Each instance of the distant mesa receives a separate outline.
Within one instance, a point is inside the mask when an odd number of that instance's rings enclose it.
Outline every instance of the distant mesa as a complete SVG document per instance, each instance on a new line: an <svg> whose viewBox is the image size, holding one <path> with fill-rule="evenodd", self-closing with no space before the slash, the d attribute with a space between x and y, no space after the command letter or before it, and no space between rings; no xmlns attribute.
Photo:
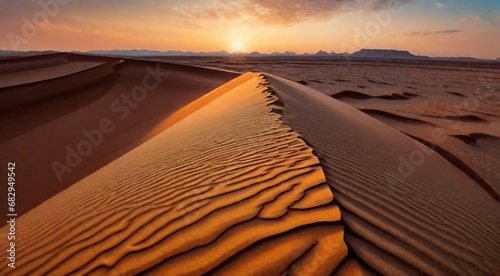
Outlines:
<svg viewBox="0 0 500 276"><path fill-rule="evenodd" d="M362 58L374 58L395 59L409 59L428 58L426 57L416 56L407 51L395 50L372 49L363 49L361 50L356 52L351 55L351 57Z"/></svg>

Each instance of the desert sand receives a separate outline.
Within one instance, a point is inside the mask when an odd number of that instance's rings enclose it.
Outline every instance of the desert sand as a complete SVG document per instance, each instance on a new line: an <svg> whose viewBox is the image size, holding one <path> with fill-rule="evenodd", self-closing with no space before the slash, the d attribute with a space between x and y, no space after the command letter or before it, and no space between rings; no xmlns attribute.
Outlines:
<svg viewBox="0 0 500 276"><path fill-rule="evenodd" d="M423 143L435 150L474 179L499 200L500 186L500 123L498 119L500 115L499 95L500 85L500 64L492 62L415 61L403 60L379 60L315 58L306 59L282 58L269 59L247 58L222 59L218 58L177 58L173 59L161 58L165 60L194 65L208 66L240 72L252 71L267 72L300 83L348 104ZM443 138L438 139L432 136L433 131Z"/></svg>
<svg viewBox="0 0 500 276"><path fill-rule="evenodd" d="M494 66L462 64L460 71L445 64L378 63L373 61L343 62L322 61L292 62L177 60L173 63L156 58L142 60L63 54L0 60L1 162L17 161L17 188L16 269L9 269L6 258L0 259L0 275L131 275L135 274L162 275L492 275L500 274L499 127L498 83L500 69ZM486 75L485 84L471 82ZM8 227L2 227L0 236L7 236ZM0 251L5 252L8 244L0 243ZM463 99L478 99L465 106Z"/></svg>
<svg viewBox="0 0 500 276"><path fill-rule="evenodd" d="M31 60L38 68L29 80L40 79L37 81L11 87L0 88L0 92L2 116L0 116L1 132L1 162L8 162L13 156L19 164L17 182L29 183L36 179L36 185L18 185L18 214L24 213L152 137L161 132L157 127L166 117L213 89L237 76L237 74L178 65L151 63L129 60L125 62L121 60L63 54L25 58L11 62L2 61L4 71L11 68L10 72L0 73L0 79L4 80L2 73L11 76L15 74L24 75L25 71L15 71L17 63L26 63ZM79 142L92 140L81 132L99 130L102 119L111 121L112 132L103 134L101 139L95 134L98 143L92 143L89 156L71 157L72 164L68 164L67 160L69 152L76 151ZM131 95L135 86L142 86L145 77L151 74L148 70L157 71L157 65L162 75L159 83L152 76L148 81L155 86L142 101L136 101ZM78 64L88 60L100 60L103 65L76 72ZM54 161L69 168L59 170L64 172L59 179L53 168ZM69 71L66 75L61 76L61 65ZM44 79L52 73L54 78ZM60 64L61 58L67 62ZM47 66L40 68L40 64Z"/></svg>

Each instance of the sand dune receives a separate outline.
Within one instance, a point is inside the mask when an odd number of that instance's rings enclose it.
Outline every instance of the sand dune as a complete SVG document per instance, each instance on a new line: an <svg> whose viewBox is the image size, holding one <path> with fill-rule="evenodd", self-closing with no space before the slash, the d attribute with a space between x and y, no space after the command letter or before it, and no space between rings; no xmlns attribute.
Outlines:
<svg viewBox="0 0 500 276"><path fill-rule="evenodd" d="M0 101L0 130L2 134L0 148L0 162L7 163L15 156L16 161L24 165L19 167L17 180L21 183L32 183L35 178L38 185L19 185L17 213L21 215L81 179L163 131L158 126L169 116L191 102L213 89L237 76L233 73L165 63L152 63L130 60L117 60L83 71L36 83L7 89L0 94L6 101ZM97 59L94 57L70 55L70 63ZM62 54L49 56L58 60L69 55ZM10 110L4 107L25 102ZM55 93L59 93L57 97L51 97ZM36 102L27 103L28 99ZM140 91L147 91L145 95Z"/></svg>
<svg viewBox="0 0 500 276"><path fill-rule="evenodd" d="M69 59L67 55L61 54L51 54L47 55L39 55L27 57L21 57L0 59L0 64L2 65L0 68L0 73L6 73L24 71L32 70L49 67L67 64L69 63Z"/></svg>
<svg viewBox="0 0 500 276"><path fill-rule="evenodd" d="M295 83L272 75L266 75L274 91L284 101L286 108L282 119L294 129L300 132L320 159L329 185L334 189L335 197L341 207L343 219L349 229L346 233L347 244L365 262L380 273L396 275L419 273L438 275L462 274L493 275L500 271L500 263L497 257L500 252L500 203L465 173L428 148L395 130L327 96Z"/></svg>
<svg viewBox="0 0 500 276"><path fill-rule="evenodd" d="M21 105L25 105L48 98L58 96L63 93L70 93L78 88L90 83L96 82L101 79L111 76L114 72L115 67L124 61L122 60L117 60L98 66L91 64L80 64L69 66L63 66L39 69L29 72L19 72L4 74L4 80L0 85L0 110L7 110L17 108ZM32 79L25 80L24 74L30 75ZM86 68L85 70L79 70L81 67ZM17 76L12 78L10 75Z"/></svg>
<svg viewBox="0 0 500 276"><path fill-rule="evenodd" d="M210 93L182 109L176 114L192 113L153 138L30 211L19 219L19 240L18 251L23 253L14 271L7 271L4 259L0 263L0 273L18 275L106 274L127 275L138 273L161 275L189 275L211 273L218 275L232 275L243 268L269 275L287 273L294 275L329 275L347 254L338 206L331 204L333 196L325 181L325 177L317 159L297 134L281 122L280 115L272 111L277 98L266 92L259 75L249 73ZM214 91L217 95L208 103L193 112L192 107L204 102Z"/></svg>
<svg viewBox="0 0 500 276"><path fill-rule="evenodd" d="M500 139L480 139L479 143L464 145L456 140L454 136L466 136L472 133L481 133L494 137L500 137L500 107L499 103L500 77L500 66L493 62L483 62L417 61L413 62L392 60L368 60L362 61L313 57L297 59L293 58L279 60L254 58L244 59L238 62L216 58L206 60L189 58L175 58L176 62L181 62L189 64L207 65L239 71L252 70L266 72L306 85L328 95L335 97L359 110L370 110L375 111L368 114L406 134L424 141L428 144L436 144L433 132L438 134L440 140L437 144L451 155L443 155L447 159L459 159L474 171L500 196L500 159L499 155ZM422 124L418 125L404 118L420 120Z"/></svg>
<svg viewBox="0 0 500 276"><path fill-rule="evenodd" d="M38 82L46 80L53 79L76 73L96 67L105 63L101 61L82 61L78 62L68 62L64 64L47 67L40 68L29 70L25 70L6 73L0 73L0 88L2 88Z"/></svg>

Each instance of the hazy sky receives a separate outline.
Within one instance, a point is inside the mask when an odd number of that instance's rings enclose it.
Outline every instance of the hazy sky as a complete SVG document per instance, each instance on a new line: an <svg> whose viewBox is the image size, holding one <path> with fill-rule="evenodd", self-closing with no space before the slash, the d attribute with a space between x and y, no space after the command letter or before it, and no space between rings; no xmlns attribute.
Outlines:
<svg viewBox="0 0 500 276"><path fill-rule="evenodd" d="M351 52L364 48L378 48L408 50L415 54L434 56L471 56L485 58L500 58L500 0L313 0L309 1L295 0L215 0L211 1L193 0L106 0L0 0L0 49L43 50L151 49L156 50L229 51L262 52L289 51L314 53L320 50L340 52Z"/></svg>

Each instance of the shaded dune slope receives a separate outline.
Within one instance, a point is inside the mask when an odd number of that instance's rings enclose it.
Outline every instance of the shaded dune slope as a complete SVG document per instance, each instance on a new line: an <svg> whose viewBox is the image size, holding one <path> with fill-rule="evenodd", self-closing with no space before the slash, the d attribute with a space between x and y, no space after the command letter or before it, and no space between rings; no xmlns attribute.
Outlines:
<svg viewBox="0 0 500 276"><path fill-rule="evenodd" d="M481 183L496 199L500 201L500 173L497 169L500 165L499 153L500 147L500 123L498 119L500 110L495 90L495 78L491 77L486 86L474 90L475 94L459 94L456 100L443 94L451 94L456 96L457 93L438 91L433 93L416 91L419 95L406 92L393 94L407 97L404 101L392 101L391 95L383 96L374 96L354 91L343 91L330 96L338 99L406 134L425 144L439 149L438 153L460 168L467 172L472 177ZM478 139L472 137L476 132L482 136ZM439 133L438 138L432 133ZM463 140L463 144L457 139Z"/></svg>
<svg viewBox="0 0 500 276"><path fill-rule="evenodd" d="M15 84L7 82L3 82L6 86L0 87L0 110L8 110L17 108L21 105L26 105L48 98L58 96L63 93L72 91L88 83L92 83L110 76L115 72L115 67L124 61L122 60L116 60L101 65L95 66L79 71L71 66L62 66L56 70L53 68L46 68L36 69L40 72L27 71L17 72L9 74L15 76L19 79L13 80ZM53 76L36 76L37 73L41 74L47 72L52 73L51 70L58 71L62 70L66 72L53 72ZM27 78L22 77L25 74L34 78L25 83L20 82Z"/></svg>
<svg viewBox="0 0 500 276"><path fill-rule="evenodd" d="M5 259L0 260L0 275L61 275L65 274L128 275L142 272L147 275L235 275L245 271L260 275L330 275L347 254L338 206L332 203L333 197L317 158L300 137L280 120L280 104L276 97L267 92L258 74L247 73L186 106L171 116L184 119L178 121L153 138L73 185L24 215L18 221L18 246L19 257L16 270L8 270ZM343 265L342 271L360 272L357 264L350 262L349 266ZM4 227L0 231L1 236L8 230ZM2 243L0 250L6 251Z"/></svg>
<svg viewBox="0 0 500 276"><path fill-rule="evenodd" d="M33 70L50 67L68 64L70 61L71 56L67 54L61 54L50 54L40 55L25 57L19 57L0 59L0 73L9 73L22 71ZM99 58L99 60L113 60L111 59L103 58Z"/></svg>
<svg viewBox="0 0 500 276"><path fill-rule="evenodd" d="M466 166L470 176L472 176L484 186L490 193L493 197L500 201L500 173L493 168L500 168L500 159L498 158L500 151L500 140L496 135L500 134L496 129L495 125L496 121L487 122L479 121L472 121L466 118L475 118L467 116L448 117L430 121L429 119L423 116L418 116L419 119L397 115L393 113L379 110L367 109L359 109L372 116L423 143L433 148L438 148L438 153L460 168ZM483 131L487 133L473 133L473 131Z"/></svg>
<svg viewBox="0 0 500 276"><path fill-rule="evenodd" d="M500 168L500 138L490 134L474 133L469 134L470 129L474 129L473 126L464 126L464 130L458 129L450 129L446 127L425 121L423 117L419 119L397 115L393 113L375 109L358 109L365 113L395 128L401 132L426 145L434 150L458 168L462 170L482 186L494 198L500 202L500 172L491 168ZM487 130L488 126L477 125L478 130ZM466 123L458 122L461 125Z"/></svg>
<svg viewBox="0 0 500 276"><path fill-rule="evenodd" d="M50 74L51 70L58 67L53 78L6 87L0 89L0 97L15 98L24 102L1 101L0 116L0 163L15 161L22 165L17 169L17 182L27 184L18 186L18 198L17 213L21 215L81 179L158 134L168 125L161 127L161 123L179 109L217 87L238 76L234 73L174 64L115 59L67 54L58 54L36 57L0 61L1 68L11 74L16 73L23 75L22 68ZM75 63L91 62L103 64L88 69L76 72L69 70L67 75L61 75L60 66L71 69ZM28 93L35 96L27 102L27 97L20 97L19 93ZM107 133L101 132L103 119L105 129L112 130ZM0 195L5 195L6 190L2 190ZM14 66L20 63L25 67ZM5 168L0 171L6 173Z"/></svg>
<svg viewBox="0 0 500 276"><path fill-rule="evenodd" d="M265 74L275 94L281 99L285 106L282 118L289 126L300 133L303 138L314 150L315 155L319 157L328 183L332 187L343 216L342 220L347 227L345 237L348 245L362 262L383 274L395 275L414 274L449 275L495 275L500 273L500 225L499 202L466 174L435 152L392 128L350 107L314 90L275 76Z"/></svg>

